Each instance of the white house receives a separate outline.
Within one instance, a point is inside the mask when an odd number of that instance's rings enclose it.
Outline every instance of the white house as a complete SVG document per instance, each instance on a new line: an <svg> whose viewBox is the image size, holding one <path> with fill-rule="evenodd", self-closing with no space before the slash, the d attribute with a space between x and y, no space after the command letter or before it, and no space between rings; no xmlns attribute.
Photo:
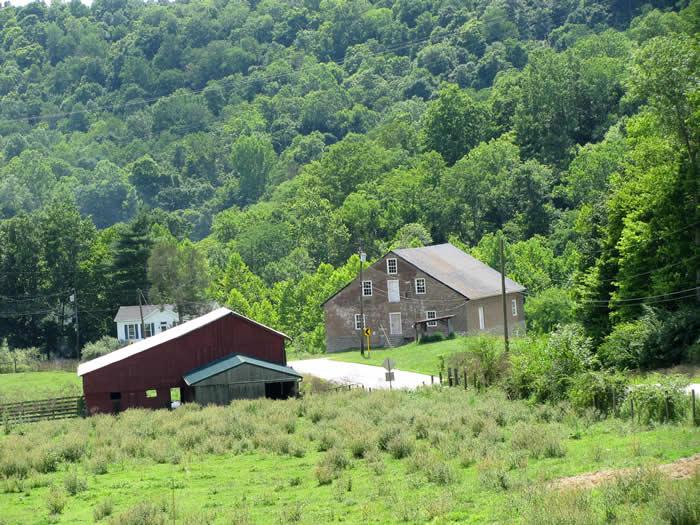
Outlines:
<svg viewBox="0 0 700 525"><path fill-rule="evenodd" d="M118 311L114 319L117 326L117 339L121 341L138 341L144 339L144 335L141 328L141 310L143 313L143 320L146 337L162 332L174 326L179 323L179 316L174 305L142 305L141 307L137 306L121 306Z"/></svg>

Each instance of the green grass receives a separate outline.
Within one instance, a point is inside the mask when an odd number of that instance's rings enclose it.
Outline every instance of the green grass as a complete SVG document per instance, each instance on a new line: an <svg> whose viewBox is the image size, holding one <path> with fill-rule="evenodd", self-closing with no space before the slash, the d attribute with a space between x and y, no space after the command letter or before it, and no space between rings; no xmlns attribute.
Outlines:
<svg viewBox="0 0 700 525"><path fill-rule="evenodd" d="M700 449L700 432L688 426L662 425L652 428L638 427L624 420L601 420L577 415L565 407L533 406L521 401L508 401L499 391L477 394L459 389L434 388L412 392L342 392L280 402L262 400L234 402L230 407L199 408L189 405L172 412L136 410L121 415L27 425L6 429L11 433L0 438L0 523L94 523L93 510L109 500L116 516L143 502L151 502L167 523L358 523L434 522L439 523L510 523L522 520L513 502L526 497L533 486L544 487L548 480L601 469L653 465L691 455ZM549 455L533 454L535 443L555 443L559 452ZM47 503L66 501L61 513L50 517ZM508 480L506 491L489 483L499 474ZM326 465L329 483L319 484L319 467Z"/></svg>
<svg viewBox="0 0 700 525"><path fill-rule="evenodd" d="M464 351L464 338L458 337L454 339L424 344L411 343L396 348L380 349L371 349L369 358L363 358L358 350L329 354L323 356L335 360L381 366L386 357L395 360L397 370L417 372L437 376L440 369L440 357L445 357L458 352Z"/></svg>
<svg viewBox="0 0 700 525"><path fill-rule="evenodd" d="M82 395L82 382L75 372L57 371L47 371L45 372L27 372L0 374L0 403L41 399L55 397L78 395Z"/></svg>

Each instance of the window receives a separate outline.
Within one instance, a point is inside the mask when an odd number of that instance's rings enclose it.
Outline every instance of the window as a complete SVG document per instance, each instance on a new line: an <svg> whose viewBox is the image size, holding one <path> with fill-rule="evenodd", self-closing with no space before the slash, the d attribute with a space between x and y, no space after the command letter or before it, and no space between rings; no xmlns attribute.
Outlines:
<svg viewBox="0 0 700 525"><path fill-rule="evenodd" d="M386 260L387 266L387 273L391 275L396 275L397 273L397 259L393 258L391 258Z"/></svg>
<svg viewBox="0 0 700 525"><path fill-rule="evenodd" d="M146 391L146 397L149 398L156 398L157 396L157 391L154 389L150 389Z"/></svg>
<svg viewBox="0 0 700 525"><path fill-rule="evenodd" d="M388 302L393 303L400 302L400 297L399 280L388 280L387 282Z"/></svg>
<svg viewBox="0 0 700 525"><path fill-rule="evenodd" d="M479 326L480 330L484 330L485 327L484 310L483 306L479 306L478 310L479 322Z"/></svg>
<svg viewBox="0 0 700 525"><path fill-rule="evenodd" d="M402 327L401 312L395 313L389 313L389 317L390 335L402 335Z"/></svg>
<svg viewBox="0 0 700 525"><path fill-rule="evenodd" d="M518 313L517 306L517 301L516 299L512 299L511 304L512 315L513 317L517 317Z"/></svg>
<svg viewBox="0 0 700 525"><path fill-rule="evenodd" d="M437 318L436 311L426 311L426 319L433 319ZM437 327L438 325L437 321L429 321L427 324L428 327Z"/></svg>
<svg viewBox="0 0 700 525"><path fill-rule="evenodd" d="M374 295L373 294L372 282L371 280L367 280L362 282L362 295L366 297Z"/></svg>
<svg viewBox="0 0 700 525"><path fill-rule="evenodd" d="M160 324L160 331L162 332L166 330L167 328L167 322L165 321L161 321Z"/></svg>
<svg viewBox="0 0 700 525"><path fill-rule="evenodd" d="M362 330L366 324L366 316L364 316L365 318L365 323L362 323L362 319L360 314L355 314L354 316L354 320L355 330Z"/></svg>
<svg viewBox="0 0 700 525"><path fill-rule="evenodd" d="M150 337L155 334L155 330L154 323L147 323L144 325L145 331L145 337Z"/></svg>
<svg viewBox="0 0 700 525"><path fill-rule="evenodd" d="M138 325L134 324L129 324L125 325L125 331L126 339L129 340L133 340L139 338L139 336Z"/></svg>
<svg viewBox="0 0 700 525"><path fill-rule="evenodd" d="M424 278L416 278L415 281L415 288L416 294L425 294L426 292L426 283Z"/></svg>

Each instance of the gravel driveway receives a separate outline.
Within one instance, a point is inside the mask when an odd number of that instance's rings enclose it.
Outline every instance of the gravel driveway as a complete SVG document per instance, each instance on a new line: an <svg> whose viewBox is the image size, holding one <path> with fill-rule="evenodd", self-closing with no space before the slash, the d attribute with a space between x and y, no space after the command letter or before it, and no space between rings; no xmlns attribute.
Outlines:
<svg viewBox="0 0 700 525"><path fill-rule="evenodd" d="M361 364L341 362L323 358L291 361L287 364L299 372L318 377L322 379L342 384L361 384L367 388L378 389L389 389L389 384L385 379L385 369L381 367ZM395 379L392 383L392 388L412 389L425 385L430 385L432 379L428 375L398 370L394 370Z"/></svg>

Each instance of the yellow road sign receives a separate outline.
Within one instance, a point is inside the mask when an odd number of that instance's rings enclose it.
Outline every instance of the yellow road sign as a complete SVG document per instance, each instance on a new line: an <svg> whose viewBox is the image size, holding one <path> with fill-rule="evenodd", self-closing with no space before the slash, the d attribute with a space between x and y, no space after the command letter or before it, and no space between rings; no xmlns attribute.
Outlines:
<svg viewBox="0 0 700 525"><path fill-rule="evenodd" d="M373 332L372 332L371 328L368 327L364 329L363 334L364 335L368 337L372 335Z"/></svg>

